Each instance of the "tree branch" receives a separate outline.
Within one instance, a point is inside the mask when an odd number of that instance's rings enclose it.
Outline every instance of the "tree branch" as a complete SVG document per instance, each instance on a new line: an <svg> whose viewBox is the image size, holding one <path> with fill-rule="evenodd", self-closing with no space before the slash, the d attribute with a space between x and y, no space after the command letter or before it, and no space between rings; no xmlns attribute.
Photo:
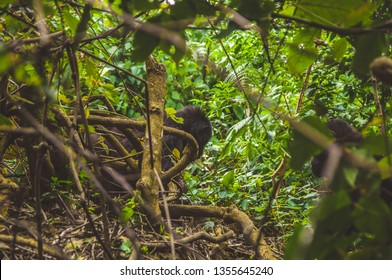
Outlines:
<svg viewBox="0 0 392 280"><path fill-rule="evenodd" d="M391 32L392 26L392 22L390 21L384 23L375 27L366 29L362 28L343 28L341 27L324 25L319 23L310 21L305 19L287 15L276 13L272 13L272 18L279 18L288 20L292 21L312 27L322 29L336 33L342 36L355 35L361 35L376 32Z"/></svg>

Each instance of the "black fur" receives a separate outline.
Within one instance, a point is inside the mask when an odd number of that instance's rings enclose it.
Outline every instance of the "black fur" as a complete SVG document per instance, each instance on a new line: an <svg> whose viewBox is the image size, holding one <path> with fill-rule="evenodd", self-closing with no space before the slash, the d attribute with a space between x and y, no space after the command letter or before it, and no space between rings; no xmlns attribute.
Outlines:
<svg viewBox="0 0 392 280"><path fill-rule="evenodd" d="M342 145L348 144L352 144L359 145L363 139L361 134L356 129L346 122L342 120L338 119L328 121L327 126L332 133L335 138L335 143ZM322 177L323 172L328 158L328 151L324 151L314 157L311 162L312 173L318 177ZM380 195L388 205L392 203L392 178L388 178L381 181ZM383 156L374 155L374 159L379 159Z"/></svg>
<svg viewBox="0 0 392 280"><path fill-rule="evenodd" d="M335 139L336 143L343 145L348 143L359 144L362 140L362 135L353 127L349 124L343 120L339 119L334 119L336 120L331 120L327 122L327 127L332 133ZM325 150L319 154L314 157L311 162L312 173L318 177L322 177L322 173L323 173L328 156L328 151Z"/></svg>
<svg viewBox="0 0 392 280"><path fill-rule="evenodd" d="M198 156L199 158L203 153L206 145L210 139L212 135L212 128L209 120L208 119L199 107L191 106L186 107L177 111L175 115L179 118L183 118L183 123L179 123L175 121L170 117L166 117L164 124L166 126L176 128L184 131L191 134L197 142L199 147ZM185 140L179 139L178 137L171 135L165 135L164 138L163 157L162 170L165 171L172 167L173 163L170 157L174 148L177 148L181 153L187 144Z"/></svg>

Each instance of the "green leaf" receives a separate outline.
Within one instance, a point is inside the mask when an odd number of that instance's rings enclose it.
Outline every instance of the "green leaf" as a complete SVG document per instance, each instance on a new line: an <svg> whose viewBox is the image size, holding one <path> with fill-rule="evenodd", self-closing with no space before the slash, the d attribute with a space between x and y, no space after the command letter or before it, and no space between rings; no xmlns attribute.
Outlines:
<svg viewBox="0 0 392 280"><path fill-rule="evenodd" d="M95 61L94 61L89 57L88 57L85 62L85 66L84 69L86 72L86 74L90 80L91 79L97 77L99 69L96 65Z"/></svg>
<svg viewBox="0 0 392 280"><path fill-rule="evenodd" d="M377 5L370 2L371 1L355 0L348 0L344 1L338 0L302 0L297 4L296 14L294 15L325 25L347 27L353 26L362 22L368 19L377 7Z"/></svg>
<svg viewBox="0 0 392 280"><path fill-rule="evenodd" d="M129 220L130 222L133 217L135 212L134 210L136 206L134 199L133 197L130 201L128 201L122 209L121 211L121 215L120 220L124 223L128 222Z"/></svg>
<svg viewBox="0 0 392 280"><path fill-rule="evenodd" d="M176 111L174 108L165 108L165 111L168 116L175 115Z"/></svg>
<svg viewBox="0 0 392 280"><path fill-rule="evenodd" d="M285 258L283 259L290 260L296 260L300 259L302 260L307 258L306 256L313 238L314 231L302 225L298 224L296 227L285 248Z"/></svg>
<svg viewBox="0 0 392 280"><path fill-rule="evenodd" d="M335 212L338 210L348 206L351 205L351 200L349 196L347 195L346 191L340 191L335 194L322 200L318 211L318 219L322 220L323 219L331 215L331 213Z"/></svg>
<svg viewBox="0 0 392 280"><path fill-rule="evenodd" d="M13 33L11 34L16 34L19 32L24 28L25 28L25 24L20 20L8 15L2 15L2 18L5 19L5 24L7 27L7 31Z"/></svg>
<svg viewBox="0 0 392 280"><path fill-rule="evenodd" d="M176 148L175 147L172 151L172 155L178 160L180 160L181 156L181 152Z"/></svg>
<svg viewBox="0 0 392 280"><path fill-rule="evenodd" d="M392 216L390 208L386 205L384 201L378 196L373 195L366 197L358 203L353 214L353 220L356 227L361 231L369 234L374 236L379 242L386 241L390 240L392 233Z"/></svg>
<svg viewBox="0 0 392 280"><path fill-rule="evenodd" d="M236 103L236 104L233 105L233 110L235 114L238 119L242 120L244 116L244 107Z"/></svg>
<svg viewBox="0 0 392 280"><path fill-rule="evenodd" d="M369 77L370 72L369 68L369 64L373 61L374 58L380 56L385 48L385 37L386 33L376 32L372 33L366 34L359 36L354 45L356 51L353 59L352 68L356 75L361 78L365 78Z"/></svg>
<svg viewBox="0 0 392 280"><path fill-rule="evenodd" d="M176 110L172 108L166 108L165 111L168 117L169 117L175 122L180 124L184 124L184 119L182 117L178 117L174 114L176 114Z"/></svg>
<svg viewBox="0 0 392 280"><path fill-rule="evenodd" d="M311 157L318 153L322 150L318 145L314 143L308 138L296 130L294 128L293 133L293 139L288 145L288 150L291 156L290 162L290 166L296 171L300 170L307 161L311 159ZM308 117L301 120L306 124L316 129L325 135L331 138L331 133L327 128L325 124L315 117Z"/></svg>
<svg viewBox="0 0 392 280"><path fill-rule="evenodd" d="M348 47L348 43L346 39L345 38L341 38L341 39L334 41L333 45L332 54L332 58L336 61L340 61L343 57L346 52Z"/></svg>
<svg viewBox="0 0 392 280"><path fill-rule="evenodd" d="M11 126L11 122L10 122L9 118L1 114L0 115L0 125L3 126Z"/></svg>
<svg viewBox="0 0 392 280"><path fill-rule="evenodd" d="M171 44L169 41L165 40L160 40L160 42L159 47L166 53L171 56L176 63L177 63L182 59L185 54L184 50L185 46L181 46L184 48L180 48L175 45ZM184 30L179 30L181 31L175 31L177 35L179 35L182 39L184 43L185 41L185 34Z"/></svg>
<svg viewBox="0 0 392 280"><path fill-rule="evenodd" d="M233 125L229 130L227 134L228 134L227 139L231 142L236 139L242 136L247 131L253 120L252 116L242 120Z"/></svg>
<svg viewBox="0 0 392 280"><path fill-rule="evenodd" d="M122 2L123 0L105 0L105 3L109 5L110 5L110 7L114 12L118 14L122 14L123 8L122 10L123 4ZM133 0L132 2L134 2ZM124 0L125 1L127 0Z"/></svg>
<svg viewBox="0 0 392 280"><path fill-rule="evenodd" d="M130 254L132 250L132 248L133 246L131 241L127 240L123 242L122 241L120 248L121 250L127 254Z"/></svg>
<svg viewBox="0 0 392 280"><path fill-rule="evenodd" d="M181 96L180 95L177 91L173 91L171 94L171 98L174 100L179 100L180 101L181 100Z"/></svg>
<svg viewBox="0 0 392 280"><path fill-rule="evenodd" d="M8 71L8 69L12 67L18 63L18 56L12 53L6 53L1 52L0 55L0 62L1 60L0 67L0 73L4 73ZM0 49L5 49L4 45L1 42L0 45Z"/></svg>
<svg viewBox="0 0 392 280"><path fill-rule="evenodd" d="M42 80L40 76L32 64L27 64L23 65L21 64L17 66L15 70L15 78L20 81L22 81L27 84L35 86L41 86L42 84Z"/></svg>
<svg viewBox="0 0 392 280"><path fill-rule="evenodd" d="M175 4L170 8L172 17L177 20L180 19L187 19L196 17L198 15L210 16L214 16L216 11L215 7L212 6L208 1L202 0L183 0L181 1L175 1Z"/></svg>
<svg viewBox="0 0 392 280"><path fill-rule="evenodd" d="M148 34L142 31L138 30L136 33L133 43L134 47L131 57L134 61L144 62L153 51L158 45L160 41L160 39L154 36Z"/></svg>
<svg viewBox="0 0 392 280"><path fill-rule="evenodd" d="M138 11L146 11L159 8L160 4L160 1L154 0L139 0L135 1L128 1L135 6L133 7ZM128 2L127 0L126 2Z"/></svg>
<svg viewBox="0 0 392 280"><path fill-rule="evenodd" d="M314 38L317 38L319 35L319 31L314 29L307 28L298 32L294 38L292 43L288 43L288 58L287 63L289 71L294 74L300 74L315 62L317 58L317 51L314 42Z"/></svg>
<svg viewBox="0 0 392 280"><path fill-rule="evenodd" d="M289 51L288 55L289 54L287 62L288 69L292 74L297 75L302 73L310 66L315 62L317 58L317 54L314 48L314 50L307 49L300 46L292 45L293 44L288 44Z"/></svg>
<svg viewBox="0 0 392 280"><path fill-rule="evenodd" d="M388 140L388 142L383 135L378 135L370 134L362 141L360 147L365 150L372 155L380 155L387 154L387 153L392 145L392 141Z"/></svg>
<svg viewBox="0 0 392 280"><path fill-rule="evenodd" d="M91 125L88 125L88 130L91 134L95 134L96 133L95 126Z"/></svg>
<svg viewBox="0 0 392 280"><path fill-rule="evenodd" d="M8 5L14 2L14 0L2 0L0 4L0 7L3 8Z"/></svg>
<svg viewBox="0 0 392 280"><path fill-rule="evenodd" d="M70 13L68 9L63 9L62 12L64 19L64 20L66 24L70 29L73 35L76 33L77 27L79 23L79 21L77 17Z"/></svg>
<svg viewBox="0 0 392 280"><path fill-rule="evenodd" d="M223 175L222 181L222 185L227 188L229 188L233 185L234 177L234 170L231 170L227 172Z"/></svg>
<svg viewBox="0 0 392 280"><path fill-rule="evenodd" d="M259 0L249 0L245 1L237 1L239 2L238 11L241 15L250 20L260 20L258 19L266 20L273 11L276 5L272 2L274 1L266 0L261 1Z"/></svg>
<svg viewBox="0 0 392 280"><path fill-rule="evenodd" d="M382 179L386 179L391 177L391 164L392 158L391 156L387 156L383 158L377 163L380 171L381 177Z"/></svg>
<svg viewBox="0 0 392 280"><path fill-rule="evenodd" d="M352 166L346 166L346 164L343 168L343 173L347 183L352 187L355 187L355 184L359 171L358 169Z"/></svg>

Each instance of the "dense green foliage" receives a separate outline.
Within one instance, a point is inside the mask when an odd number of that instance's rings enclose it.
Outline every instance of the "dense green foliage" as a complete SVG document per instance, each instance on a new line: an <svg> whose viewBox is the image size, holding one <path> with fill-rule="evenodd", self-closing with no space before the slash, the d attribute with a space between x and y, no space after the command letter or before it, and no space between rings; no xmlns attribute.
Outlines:
<svg viewBox="0 0 392 280"><path fill-rule="evenodd" d="M380 196L381 181L391 177L390 158L390 86L378 84L384 116L378 116L369 65L374 58L391 53L392 1L337 0L275 1L270 0L226 1L183 0L168 4L164 1L152 0L129 1L121 0L91 1L41 1L42 7L35 6L29 1L6 0L0 4L0 74L12 80L11 92L23 84L38 88L43 95L50 97L50 106L58 106L69 113L77 97L70 55L75 53L81 91L84 100L93 95L103 94L114 104L117 112L132 117L143 116L146 104L144 83L140 79L145 79L144 61L151 54L166 65L167 79L166 107L179 109L189 104L198 105L206 112L212 123L214 133L204 156L189 167L185 179L190 191L182 200L198 204L227 206L233 204L248 213L265 234L279 243L278 248L286 252L285 258L300 259L392 258L392 204ZM319 196L325 181L314 177L310 170L310 161L332 137L324 125L328 119L342 118L360 130L365 140L358 146L348 147L347 153L355 155L347 160L345 152L330 185L332 193ZM303 133L301 128L309 128L325 136L319 143ZM11 125L4 108L0 107L0 123L2 127ZM22 104L32 102L14 93L11 99ZM359 160L363 158L380 168L376 171ZM49 38L48 44L42 37L58 32L64 33ZM381 122L387 127L385 135L380 132ZM93 108L104 109L101 103L95 102ZM292 124L298 119L299 129ZM133 215L134 200L129 211ZM41 15L46 21L39 25Z"/></svg>

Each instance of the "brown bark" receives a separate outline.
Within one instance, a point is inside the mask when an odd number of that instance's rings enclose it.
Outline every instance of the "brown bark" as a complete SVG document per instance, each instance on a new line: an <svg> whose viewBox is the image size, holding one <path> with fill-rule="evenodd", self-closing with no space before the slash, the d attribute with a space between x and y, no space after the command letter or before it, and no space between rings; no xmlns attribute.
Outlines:
<svg viewBox="0 0 392 280"><path fill-rule="evenodd" d="M154 169L156 169L158 174L161 174L163 124L164 106L164 100L166 85L166 70L163 64L157 63L155 59L151 57L146 61L147 77L147 97L149 114L145 134L144 148L141 172L141 178L137 184L137 188L141 191L141 195L143 202L151 208L153 217L149 217L157 223L162 220L162 216L159 206L159 178L155 178Z"/></svg>
<svg viewBox="0 0 392 280"><path fill-rule="evenodd" d="M276 259L273 252L264 239L260 234L260 230L257 229L249 216L235 206L226 207L210 206L178 205L174 204L169 206L170 217L174 218L182 216L203 217L212 217L222 219L228 223L235 223L237 226L237 234L243 234L245 241L255 249L256 256L261 259Z"/></svg>

